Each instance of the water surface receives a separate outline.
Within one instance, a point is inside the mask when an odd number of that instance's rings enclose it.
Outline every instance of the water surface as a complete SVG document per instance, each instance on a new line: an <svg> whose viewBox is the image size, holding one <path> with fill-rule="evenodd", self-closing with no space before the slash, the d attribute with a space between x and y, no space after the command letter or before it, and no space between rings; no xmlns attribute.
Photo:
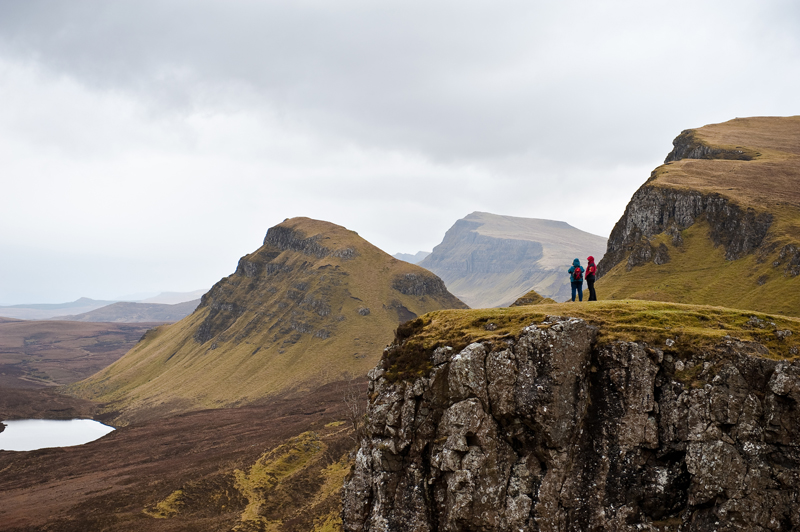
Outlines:
<svg viewBox="0 0 800 532"><path fill-rule="evenodd" d="M2 421L6 426L5 430L0 433L0 450L15 451L27 451L55 447L64 447L84 444L96 440L114 430L113 428L93 420L82 419L64 420L50 420L30 419L28 420L18 420Z"/></svg>

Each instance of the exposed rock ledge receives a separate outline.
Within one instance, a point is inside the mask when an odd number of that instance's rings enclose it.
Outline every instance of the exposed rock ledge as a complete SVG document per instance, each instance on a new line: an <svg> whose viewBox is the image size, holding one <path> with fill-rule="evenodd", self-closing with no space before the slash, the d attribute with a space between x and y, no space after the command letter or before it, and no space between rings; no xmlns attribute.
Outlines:
<svg viewBox="0 0 800 532"><path fill-rule="evenodd" d="M457 353L446 347L434 352L432 372L411 382L389 382L379 367L371 372L367 436L357 454L355 469L346 483L343 496L343 518L346 531L590 531L669 531L787 531L800 529L800 410L800 363L764 359L764 346L728 339L712 351L671 355L646 344L622 342L596 346L596 329L581 320L549 317L544 323L527 327L501 351L489 352L491 346L475 343Z"/></svg>
<svg viewBox="0 0 800 532"><path fill-rule="evenodd" d="M708 221L710 228L709 236L714 246L724 245L726 259L735 260L752 252L761 245L772 223L772 215L764 212L760 213L751 208L743 208L718 194L704 194L697 191L666 188L645 184L634 194L623 215L611 232L606 253L598 265L598 277L602 276L627 257L628 269L652 261L661 264L670 261L666 246L656 247L649 242L650 237L666 232L672 235L674 245L679 245L681 241L680 231L689 227L702 217Z"/></svg>
<svg viewBox="0 0 800 532"><path fill-rule="evenodd" d="M673 140L673 150L666 156L665 163L685 159L716 159L739 160L752 160L757 154L751 150L743 148L729 149L710 146L698 138L695 129L683 130L680 135Z"/></svg>

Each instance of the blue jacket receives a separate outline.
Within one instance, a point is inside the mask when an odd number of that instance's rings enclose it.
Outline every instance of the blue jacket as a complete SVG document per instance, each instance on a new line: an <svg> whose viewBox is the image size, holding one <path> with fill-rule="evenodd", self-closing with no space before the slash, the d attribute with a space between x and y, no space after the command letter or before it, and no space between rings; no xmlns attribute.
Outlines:
<svg viewBox="0 0 800 532"><path fill-rule="evenodd" d="M583 268L581 268L579 259L575 258L573 262L573 266L568 269L570 276L570 282L581 282L582 284L583 278ZM579 280L576 281L573 276L573 272L574 272L576 268L580 271Z"/></svg>

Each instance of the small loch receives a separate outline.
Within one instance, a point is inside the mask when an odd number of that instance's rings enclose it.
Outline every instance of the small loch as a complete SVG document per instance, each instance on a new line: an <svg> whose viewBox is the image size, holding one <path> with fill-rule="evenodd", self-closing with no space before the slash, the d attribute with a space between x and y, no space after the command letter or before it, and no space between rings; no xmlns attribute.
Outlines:
<svg viewBox="0 0 800 532"><path fill-rule="evenodd" d="M85 444L98 439L114 430L114 428L90 419L56 420L26 419L28 420L11 420L2 422L6 427L0 434L0 450L13 451L27 451L55 447L65 447Z"/></svg>

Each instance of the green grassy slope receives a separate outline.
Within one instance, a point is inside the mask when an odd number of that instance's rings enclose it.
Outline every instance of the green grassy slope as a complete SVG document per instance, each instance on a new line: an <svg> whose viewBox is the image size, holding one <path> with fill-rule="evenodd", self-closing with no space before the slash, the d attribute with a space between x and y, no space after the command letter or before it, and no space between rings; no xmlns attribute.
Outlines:
<svg viewBox="0 0 800 532"><path fill-rule="evenodd" d="M448 292L441 280L422 268L395 259L341 226L297 217L270 229L263 247L241 259L236 273L220 281L204 296L198 310L180 322L151 331L134 349L113 365L71 388L75 394L107 404L105 410L121 412L116 422L195 409L224 407L253 402L270 395L303 392L348 375L363 375L374 366L399 323L433 310L466 306Z"/></svg>
<svg viewBox="0 0 800 532"><path fill-rule="evenodd" d="M725 245L714 245L712 236L740 230L735 226L713 229L707 215L700 215L691 226L665 231L674 221L665 222L662 233L645 235L642 241L655 249L661 246L669 254L669 262L658 264L654 261L632 266L625 259L605 271L596 284L599 299L642 299L716 305L800 316L800 163L800 117L772 118L738 119L685 132L676 141L676 147L682 138L700 159L688 158L668 162L657 168L629 205L634 208L637 195L646 188L691 195L719 198L740 209L743 215L772 220L765 236L751 251L732 260L727 259ZM618 225L632 222L623 218ZM612 232L609 248L616 237ZM639 205L640 210L646 210L648 205Z"/></svg>

